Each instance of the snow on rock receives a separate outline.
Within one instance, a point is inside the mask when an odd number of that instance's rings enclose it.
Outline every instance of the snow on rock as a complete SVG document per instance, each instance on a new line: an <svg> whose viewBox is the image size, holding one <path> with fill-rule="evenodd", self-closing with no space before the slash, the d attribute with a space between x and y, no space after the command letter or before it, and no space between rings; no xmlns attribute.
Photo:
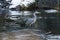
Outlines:
<svg viewBox="0 0 60 40"><path fill-rule="evenodd" d="M23 7L23 5L26 7L28 7L28 5L35 2L35 0L12 0L11 3L12 5L8 8L13 8L19 5Z"/></svg>
<svg viewBox="0 0 60 40"><path fill-rule="evenodd" d="M57 10L51 9L49 10L45 10L45 12L50 13L55 13L59 11Z"/></svg>

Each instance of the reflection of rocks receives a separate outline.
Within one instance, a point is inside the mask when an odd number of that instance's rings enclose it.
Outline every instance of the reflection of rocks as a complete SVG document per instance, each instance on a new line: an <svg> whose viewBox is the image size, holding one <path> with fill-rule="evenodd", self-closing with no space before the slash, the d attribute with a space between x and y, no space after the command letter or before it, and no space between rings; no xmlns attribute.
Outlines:
<svg viewBox="0 0 60 40"><path fill-rule="evenodd" d="M5 23L6 29L6 31L10 31L15 30L21 28L20 24L16 24L15 22L7 22Z"/></svg>

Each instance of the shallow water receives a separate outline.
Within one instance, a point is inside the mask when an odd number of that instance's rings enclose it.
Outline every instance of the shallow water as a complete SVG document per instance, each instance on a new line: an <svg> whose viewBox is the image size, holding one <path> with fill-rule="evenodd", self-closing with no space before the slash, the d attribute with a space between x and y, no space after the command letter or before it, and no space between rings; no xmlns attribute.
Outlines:
<svg viewBox="0 0 60 40"><path fill-rule="evenodd" d="M41 36L37 36L40 35L35 33L37 32L33 32L36 30L34 29L35 30L28 29L24 29L22 30L16 30L18 31L14 30L16 31L7 32L3 33L5 32L1 33L0 34L0 39L3 40L41 40L43 39L39 37ZM38 29L37 31L39 31Z"/></svg>
<svg viewBox="0 0 60 40"><path fill-rule="evenodd" d="M10 32L8 31L9 32L4 32L0 33L0 40L60 40L60 35L52 35L54 34L45 35L41 30L35 29L23 29L21 30L14 30Z"/></svg>

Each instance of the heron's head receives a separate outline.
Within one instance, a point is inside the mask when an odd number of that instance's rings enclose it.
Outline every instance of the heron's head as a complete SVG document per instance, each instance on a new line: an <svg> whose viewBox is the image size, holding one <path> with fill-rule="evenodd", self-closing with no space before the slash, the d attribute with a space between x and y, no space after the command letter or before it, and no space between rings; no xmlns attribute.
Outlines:
<svg viewBox="0 0 60 40"><path fill-rule="evenodd" d="M42 12L35 11L34 14L40 14Z"/></svg>

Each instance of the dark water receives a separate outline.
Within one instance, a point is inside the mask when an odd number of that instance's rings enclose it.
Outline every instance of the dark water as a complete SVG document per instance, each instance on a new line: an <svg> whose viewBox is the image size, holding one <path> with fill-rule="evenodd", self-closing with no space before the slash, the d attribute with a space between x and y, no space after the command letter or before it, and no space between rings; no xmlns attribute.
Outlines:
<svg viewBox="0 0 60 40"><path fill-rule="evenodd" d="M58 25L60 21L59 21L59 16L57 15L58 13L55 13L55 12L54 13L50 13L50 12L53 12L51 11L49 12L49 13L46 13L47 12L41 11L41 13L38 14L36 14L36 18L37 19L36 22L34 24L30 25L32 22L35 21L34 19L34 13L35 11L21 11L19 12L19 11L11 11L10 9L9 12L7 15L8 15L8 17L5 17L5 19L3 19L3 21L0 26L3 26L3 28L1 27L0 28L3 29L4 32L6 30L6 31L19 30L19 29L24 29L24 28L32 28L33 29L33 28L40 29L40 30L45 30L45 31L52 31L53 33L56 33L56 32L54 32L54 30L53 29L55 29L57 31L57 33L59 33L59 30L60 30ZM58 28L56 29L56 28ZM4 18L4 17L3 17ZM6 21L5 20L6 20ZM58 22L59 21L59 22ZM57 26L58 26L58 27Z"/></svg>
<svg viewBox="0 0 60 40"><path fill-rule="evenodd" d="M57 40L58 39L59 40L60 39L59 37L60 37L60 36L57 35L53 35L53 34L51 35L50 33L49 35L46 35L45 32L41 31L43 29L45 28L48 29L48 30L51 29L51 32L53 28L56 28L56 27L54 27L54 25L53 24L57 23L55 22L56 21L55 18L56 18L55 16L57 15L51 14L51 15L47 16L47 19L45 19L46 16L42 14L42 19L38 19L37 22L36 22L37 24L33 24L36 25L37 27L36 29L34 29L35 28L35 26L32 26L34 28L30 29L31 26L29 24L27 27L26 24L24 24L24 21L21 21L21 23L19 22L19 19L14 16L14 17L11 17L7 19L12 19L10 21L6 21L6 22L5 21L3 25L0 26L3 26L3 30L2 30L3 32L0 34L0 38L1 40L14 40L17 39L17 40L20 40L21 39L21 40L26 40L25 38L27 38L27 40L40 40L41 39L41 40L48 40L49 39L49 40ZM21 16L21 13L20 15L22 18L31 18L31 15L32 15L32 19L33 19L33 15L32 14L26 15L25 14ZM19 15L19 12L16 13L17 16ZM14 11L12 12L13 15L15 15L14 13ZM50 17L53 17L51 20ZM26 12L26 13L29 13L29 12ZM51 27L51 24L52 24L52 27ZM24 19L21 19L24 20ZM28 37L25 36L28 36ZM26 17L26 16L28 16ZM38 20L40 20L38 21ZM52 22L54 22L52 23ZM48 29L48 28L50 28ZM31 35L33 35L31 36ZM28 37L30 37L28 38ZM34 12L33 12L34 13ZM54 15L54 16L53 15ZM19 18L20 18L20 17ZM12 20L12 21L11 21ZM55 20L55 21L54 21ZM28 21L29 22L29 21ZM46 22L47 21L47 22ZM23 22L23 23L22 22ZM38 22L38 23L37 23ZM38 25L37 25L38 24ZM28 27L28 28L27 28ZM51 29L52 28L52 29ZM54 32L54 31L53 31ZM20 36L19 36L20 35ZM36 39L35 39L36 38ZM47 39L46 39L47 38Z"/></svg>

